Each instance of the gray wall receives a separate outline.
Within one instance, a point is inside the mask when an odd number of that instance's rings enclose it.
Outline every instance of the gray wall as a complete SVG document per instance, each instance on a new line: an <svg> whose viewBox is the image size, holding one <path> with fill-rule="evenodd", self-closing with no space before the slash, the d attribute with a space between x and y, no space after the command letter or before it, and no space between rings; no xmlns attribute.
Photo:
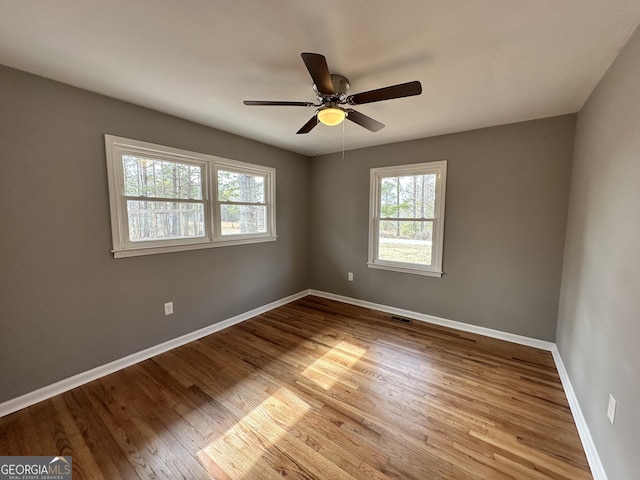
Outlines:
<svg viewBox="0 0 640 480"><path fill-rule="evenodd" d="M0 66L0 316L0 402L216 322L308 288L307 190L309 162L307 158L159 113ZM277 168L277 228L279 239L275 242L119 259L112 256L104 144L104 132ZM163 302L174 301L175 315L164 317Z"/></svg>
<svg viewBox="0 0 640 480"><path fill-rule="evenodd" d="M345 161L338 155L327 155L312 159L310 198L310 259L312 288L491 328L551 341L555 335L575 121L575 116L569 115L347 152ZM369 168L431 161L448 159L443 269L447 275L437 278L367 268ZM347 282L347 271L354 272L354 282Z"/></svg>
<svg viewBox="0 0 640 480"><path fill-rule="evenodd" d="M568 223L557 335L558 347L609 479L614 480L635 480L640 478L640 417L638 410L640 399L640 29L635 33L578 115ZM606 414L609 393L613 394L619 404L615 425L609 423Z"/></svg>

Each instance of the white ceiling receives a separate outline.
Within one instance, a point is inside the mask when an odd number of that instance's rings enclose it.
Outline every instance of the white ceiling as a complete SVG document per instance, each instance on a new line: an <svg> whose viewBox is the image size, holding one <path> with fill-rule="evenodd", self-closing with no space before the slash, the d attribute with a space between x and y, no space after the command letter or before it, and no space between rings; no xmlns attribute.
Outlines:
<svg viewBox="0 0 640 480"><path fill-rule="evenodd" d="M355 109L387 125L375 134L351 122L345 122L345 147L350 149L443 134L578 111L640 21L640 0L326 0L319 2L299 0L0 0L0 63L177 116L306 155L322 154L342 150L342 127L319 126L306 136L294 133L315 113L311 107L248 107L241 104L243 99L315 101L308 73L300 57L301 51L325 54L331 72L350 78L350 94L417 79L423 84L423 95L359 106Z"/></svg>

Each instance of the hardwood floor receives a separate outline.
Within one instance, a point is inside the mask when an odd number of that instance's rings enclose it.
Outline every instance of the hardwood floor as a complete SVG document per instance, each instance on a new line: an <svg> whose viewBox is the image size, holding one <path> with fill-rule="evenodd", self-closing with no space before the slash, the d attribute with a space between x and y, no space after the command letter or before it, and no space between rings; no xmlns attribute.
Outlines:
<svg viewBox="0 0 640 480"><path fill-rule="evenodd" d="M592 478L552 357L548 352L414 321L411 325L392 321L388 314L310 296L0 419L0 455L73 455L73 479L282 479L558 479L575 480Z"/></svg>

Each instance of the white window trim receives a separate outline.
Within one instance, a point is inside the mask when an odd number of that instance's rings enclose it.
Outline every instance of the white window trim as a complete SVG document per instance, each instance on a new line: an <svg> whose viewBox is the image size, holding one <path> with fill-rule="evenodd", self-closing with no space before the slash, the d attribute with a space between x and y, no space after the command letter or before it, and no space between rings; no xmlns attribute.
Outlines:
<svg viewBox="0 0 640 480"><path fill-rule="evenodd" d="M442 267L443 251L447 160L434 161L434 162L374 168L370 169L370 203L368 260L367 264L369 268L382 269L405 273L439 277L443 275ZM432 239L432 265L428 266L403 262L397 262L378 259L378 238L380 215L380 191L382 178L389 177L428 174L437 174L436 182L435 205Z"/></svg>
<svg viewBox="0 0 640 480"><path fill-rule="evenodd" d="M276 213L275 196L276 172L274 168L257 165L155 144L117 136L105 134L106 160L110 204L112 237L114 258L118 258L220 247L273 241L277 240L276 229ZM199 165L203 167L203 179L202 192L206 218L205 235L201 238L176 239L135 242L129 241L126 202L124 194L124 176L122 162L122 154L144 155L166 160ZM217 188L217 173L220 169L265 176L265 204L267 208L267 231L263 233L235 235L222 235L217 219L220 211Z"/></svg>

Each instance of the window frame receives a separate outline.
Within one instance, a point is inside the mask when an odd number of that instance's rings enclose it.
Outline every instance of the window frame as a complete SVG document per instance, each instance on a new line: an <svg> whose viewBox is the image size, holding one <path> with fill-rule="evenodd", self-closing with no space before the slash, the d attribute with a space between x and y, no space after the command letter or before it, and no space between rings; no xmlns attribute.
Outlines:
<svg viewBox="0 0 640 480"><path fill-rule="evenodd" d="M105 134L105 145L113 247L111 251L115 258L119 258L209 248L274 241L277 239L276 228L276 211L275 200L276 172L275 168L258 165L151 143L108 134ZM142 156L154 159L200 166L202 170L202 201L204 205L204 237L198 237L135 241L129 240L127 200L124 183L123 155ZM221 231L220 202L218 198L218 169L237 173L264 176L264 197L266 232L244 234L222 235ZM170 202L175 199L166 199Z"/></svg>
<svg viewBox="0 0 640 480"><path fill-rule="evenodd" d="M370 198L368 259L367 264L369 268L373 268L413 274L440 277L444 274L442 269L446 186L447 160L374 168L370 169ZM434 214L432 221L432 248L431 265L424 265L416 263L385 260L379 258L379 237L380 221L389 219L381 216L381 187L383 178L407 176L436 174ZM417 221L422 219L410 220Z"/></svg>

